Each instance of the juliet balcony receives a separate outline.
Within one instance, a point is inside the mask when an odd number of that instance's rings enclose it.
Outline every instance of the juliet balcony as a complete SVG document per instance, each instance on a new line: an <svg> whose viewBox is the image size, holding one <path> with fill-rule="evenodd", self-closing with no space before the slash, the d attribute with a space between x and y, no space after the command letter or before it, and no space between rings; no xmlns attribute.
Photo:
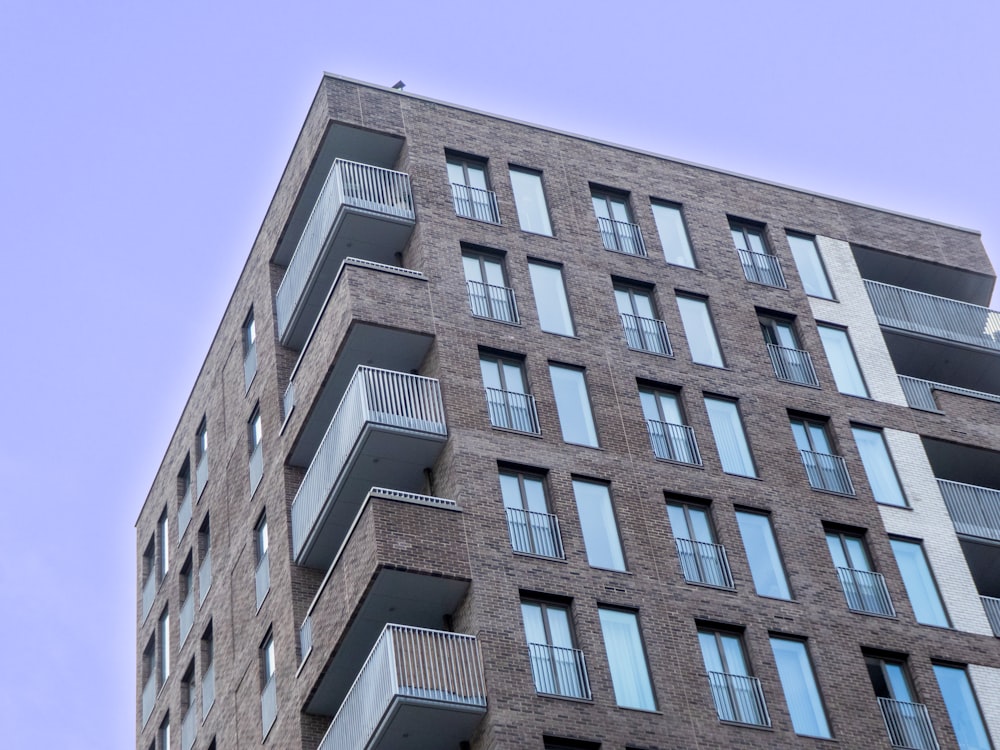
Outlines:
<svg viewBox="0 0 1000 750"><path fill-rule="evenodd" d="M722 721L765 727L770 727L771 723L760 681L756 678L751 676L711 671L708 674L710 686L718 717Z"/></svg>
<svg viewBox="0 0 1000 750"><path fill-rule="evenodd" d="M778 258L772 255L740 249L737 250L746 280L751 282L767 286L785 289L787 285Z"/></svg>
<svg viewBox="0 0 1000 750"><path fill-rule="evenodd" d="M810 486L814 489L843 495L854 496L855 492L843 456L806 450L800 450L802 460Z"/></svg>
<svg viewBox="0 0 1000 750"><path fill-rule="evenodd" d="M879 697L878 701L890 740L890 745L894 748L905 748L909 750L940 750L927 708L924 704L900 701Z"/></svg>
<svg viewBox="0 0 1000 750"><path fill-rule="evenodd" d="M317 317L342 261L349 253L375 262L392 263L408 242L415 222L415 215L409 177L404 173L338 158L333 163L308 216L277 293L275 303L279 337L283 345L296 349L301 348Z"/></svg>
<svg viewBox="0 0 1000 750"><path fill-rule="evenodd" d="M895 617L895 611L883 576L877 572L843 567L838 567L837 572L849 609L855 612L891 617Z"/></svg>
<svg viewBox="0 0 1000 750"><path fill-rule="evenodd" d="M702 461L693 429L687 425L663 422L656 420L647 420L647 428L654 454L659 459L698 466L702 465Z"/></svg>
<svg viewBox="0 0 1000 750"><path fill-rule="evenodd" d="M679 537L675 541L684 577L687 582L725 589L735 589L734 583L724 545L696 541Z"/></svg>
<svg viewBox="0 0 1000 750"><path fill-rule="evenodd" d="M638 316L626 313L620 313L620 316L628 347L633 350L668 356L673 356L671 344L665 324L662 320Z"/></svg>
<svg viewBox="0 0 1000 750"><path fill-rule="evenodd" d="M434 379L392 371L359 366L346 390L305 474L292 505L292 533L294 556L297 564L325 568L330 564L371 486L385 484L402 489L420 489L425 481L425 469L432 466L443 448L447 433L439 383Z"/></svg>
<svg viewBox="0 0 1000 750"><path fill-rule="evenodd" d="M598 217L598 222L604 248L611 251L641 257L646 257L647 253L639 225L631 222L616 220L604 217Z"/></svg>
<svg viewBox="0 0 1000 750"><path fill-rule="evenodd" d="M810 355L807 351L767 343L767 348L777 380L786 382L818 388L819 382Z"/></svg>

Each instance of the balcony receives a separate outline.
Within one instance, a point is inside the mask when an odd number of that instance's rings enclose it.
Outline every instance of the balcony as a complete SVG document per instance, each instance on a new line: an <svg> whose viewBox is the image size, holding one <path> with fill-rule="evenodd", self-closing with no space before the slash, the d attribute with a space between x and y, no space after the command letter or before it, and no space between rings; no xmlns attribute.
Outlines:
<svg viewBox="0 0 1000 750"><path fill-rule="evenodd" d="M277 717L276 679L272 674L267 681L261 694L260 700L262 729L262 737L266 738Z"/></svg>
<svg viewBox="0 0 1000 750"><path fill-rule="evenodd" d="M472 314L477 317L508 323L518 324L519 320L514 291L508 287L488 284L468 279L467 283Z"/></svg>
<svg viewBox="0 0 1000 750"><path fill-rule="evenodd" d="M1000 403L1000 395L913 377L900 375L899 380L908 404L912 408L935 412L941 412L933 394L935 390L978 399L995 403Z"/></svg>
<svg viewBox="0 0 1000 750"><path fill-rule="evenodd" d="M317 317L339 267L349 251L376 262L391 263L408 242L415 219L409 176L404 173L336 158L321 189L300 237L276 296L275 303L279 337L283 345L300 349Z"/></svg>
<svg viewBox="0 0 1000 750"><path fill-rule="evenodd" d="M146 577L142 587L141 598L141 620L144 622L150 611L158 588L155 572L151 569Z"/></svg>
<svg viewBox="0 0 1000 750"><path fill-rule="evenodd" d="M530 394L506 391L487 387L486 394L491 426L531 434L540 434L540 430L534 397Z"/></svg>
<svg viewBox="0 0 1000 750"><path fill-rule="evenodd" d="M659 459L692 465L700 466L702 462L693 429L687 425L662 422L655 420L647 420L647 427L654 454Z"/></svg>
<svg viewBox="0 0 1000 750"><path fill-rule="evenodd" d="M255 570L255 595L256 609L259 610L269 591L270 585L269 560L267 552L260 557Z"/></svg>
<svg viewBox="0 0 1000 750"><path fill-rule="evenodd" d="M635 223L610 219L598 216L598 221L604 247L608 250L638 257L646 257L647 253L639 226Z"/></svg>
<svg viewBox="0 0 1000 750"><path fill-rule="evenodd" d="M838 455L828 454L805 450L800 450L802 460L811 488L843 495L854 496L855 492L848 472L844 458Z"/></svg>
<svg viewBox="0 0 1000 750"><path fill-rule="evenodd" d="M528 647L535 687L539 694L552 695L587 700L591 700L591 693L584 655L582 651L575 648L559 647L547 644L529 643Z"/></svg>
<svg viewBox="0 0 1000 750"><path fill-rule="evenodd" d="M996 637L1000 638L1000 598L987 596L980 596L982 603L993 632Z"/></svg>
<svg viewBox="0 0 1000 750"><path fill-rule="evenodd" d="M150 674L143 686L141 697L141 708L142 726L145 726L152 712L155 703L157 692L157 688L155 674Z"/></svg>
<svg viewBox="0 0 1000 750"><path fill-rule="evenodd" d="M719 544L695 541L684 538L674 538L684 577L687 582L731 590L735 588L724 546Z"/></svg>
<svg viewBox="0 0 1000 750"><path fill-rule="evenodd" d="M207 549L200 565L198 575L199 597L199 605L203 603L211 587L212 581L212 566L211 549Z"/></svg>
<svg viewBox="0 0 1000 750"><path fill-rule="evenodd" d="M860 613L878 615L889 617L895 617L895 613L883 575L874 572L850 568L837 567L837 573L840 581L850 610Z"/></svg>
<svg viewBox="0 0 1000 750"><path fill-rule="evenodd" d="M294 553L297 564L319 567L329 566L366 493L374 485L384 483L406 489L423 487L426 468L433 465L442 449L447 433L439 382L429 378L359 366L319 446L292 504L292 530Z"/></svg>
<svg viewBox="0 0 1000 750"><path fill-rule="evenodd" d="M673 356L672 349L665 324L662 320L637 316L625 313L619 313L629 349L668 356Z"/></svg>
<svg viewBox="0 0 1000 750"><path fill-rule="evenodd" d="M554 514L529 511L520 508L509 507L505 508L509 533L513 551L554 559L565 559L558 520Z"/></svg>
<svg viewBox="0 0 1000 750"><path fill-rule="evenodd" d="M215 676L214 663L210 663L208 667L205 671L202 680L202 721L206 718L214 704L215 696Z"/></svg>
<svg viewBox="0 0 1000 750"><path fill-rule="evenodd" d="M937 481L957 533L963 535L982 538L1000 542L1000 490L941 479Z"/></svg>
<svg viewBox="0 0 1000 750"><path fill-rule="evenodd" d="M179 633L180 637L179 642L182 647L185 642L187 637L191 630L194 620L194 596L193 589L189 588L180 609L179 626Z"/></svg>
<svg viewBox="0 0 1000 750"><path fill-rule="evenodd" d="M778 380L785 382L819 388L819 384L810 355L807 351L775 345L768 343L767 347L775 374Z"/></svg>
<svg viewBox="0 0 1000 750"><path fill-rule="evenodd" d="M384 628L319 746L319 750L340 750L346 748L381 750L405 746L409 750L433 750L456 747L470 739L486 710L486 694L478 642L474 636L389 624Z"/></svg>
<svg viewBox="0 0 1000 750"><path fill-rule="evenodd" d="M197 711L190 705L184 715L181 725L181 750L191 750L195 742L197 731Z"/></svg>
<svg viewBox="0 0 1000 750"><path fill-rule="evenodd" d="M771 723L760 681L756 678L751 676L709 671L708 677L718 717L722 721L765 727L770 727Z"/></svg>
<svg viewBox="0 0 1000 750"><path fill-rule="evenodd" d="M892 747L914 750L939 750L939 746L925 705L900 701L879 697L878 700Z"/></svg>
<svg viewBox="0 0 1000 750"><path fill-rule="evenodd" d="M778 259L773 255L737 249L740 260L746 279L751 282L767 286L783 289L787 287Z"/></svg>
<svg viewBox="0 0 1000 750"><path fill-rule="evenodd" d="M864 283L880 325L922 335L1000 352L1000 312L979 306L866 279Z"/></svg>
<svg viewBox="0 0 1000 750"><path fill-rule="evenodd" d="M192 494L190 484L188 481L178 509L178 542L181 540L192 517Z"/></svg>
<svg viewBox="0 0 1000 750"><path fill-rule="evenodd" d="M495 193L490 190L482 189L452 182L451 186L455 211L458 216L494 224L500 224L499 212Z"/></svg>

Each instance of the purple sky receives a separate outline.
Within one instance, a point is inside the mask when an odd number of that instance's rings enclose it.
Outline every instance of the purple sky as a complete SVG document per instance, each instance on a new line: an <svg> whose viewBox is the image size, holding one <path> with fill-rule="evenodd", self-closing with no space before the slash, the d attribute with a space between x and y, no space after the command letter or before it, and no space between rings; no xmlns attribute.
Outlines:
<svg viewBox="0 0 1000 750"><path fill-rule="evenodd" d="M408 91L837 196L981 230L996 265L1000 255L998 110L1000 106L1000 5L994 0L907 0L636 2L452 2L321 2L249 3L4 0L0 7L0 191L4 257L0 302L9 333L0 380L12 410L0 443L3 514L0 518L0 640L5 646L0 712L4 748L119 749L134 747L134 522L324 70L387 85L403 78Z"/></svg>

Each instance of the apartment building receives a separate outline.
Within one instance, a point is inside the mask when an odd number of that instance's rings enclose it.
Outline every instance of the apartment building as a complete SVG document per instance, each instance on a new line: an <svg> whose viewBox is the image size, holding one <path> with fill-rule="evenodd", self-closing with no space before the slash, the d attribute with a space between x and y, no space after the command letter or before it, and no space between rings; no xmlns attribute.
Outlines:
<svg viewBox="0 0 1000 750"><path fill-rule="evenodd" d="M977 233L327 75L323 79L137 522L137 750L254 748L445 750L755 748L1000 748L1000 313L987 307L996 277Z"/></svg>

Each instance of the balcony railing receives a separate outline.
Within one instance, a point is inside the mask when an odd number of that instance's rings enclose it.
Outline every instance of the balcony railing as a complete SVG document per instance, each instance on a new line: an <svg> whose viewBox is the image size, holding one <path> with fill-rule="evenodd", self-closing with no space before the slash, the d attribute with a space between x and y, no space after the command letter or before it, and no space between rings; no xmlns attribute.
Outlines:
<svg viewBox="0 0 1000 750"><path fill-rule="evenodd" d="M878 320L881 325L994 350L1000 350L1000 312L984 307L870 280L864 280L865 285Z"/></svg>
<svg viewBox="0 0 1000 750"><path fill-rule="evenodd" d="M738 249L737 251L747 280L755 283L778 288L788 288L777 257L767 254Z"/></svg>
<svg viewBox="0 0 1000 750"><path fill-rule="evenodd" d="M250 494L253 495L262 478L263 472L263 467L262 444L257 442L249 458L249 478Z"/></svg>
<svg viewBox="0 0 1000 750"><path fill-rule="evenodd" d="M907 400L908 405L913 408L929 411L940 411L933 395L934 390L946 392L996 403L1000 403L1000 395L912 377L899 375L899 380Z"/></svg>
<svg viewBox="0 0 1000 750"><path fill-rule="evenodd" d="M775 345L768 343L767 347L777 380L814 387L820 387L810 355L807 351Z"/></svg>
<svg viewBox="0 0 1000 750"><path fill-rule="evenodd" d="M554 514L530 511L519 508L507 507L506 512L507 521L512 547L517 552L558 559L564 559L564 554L558 520Z"/></svg>
<svg viewBox="0 0 1000 750"><path fill-rule="evenodd" d="M938 479L937 481L957 533L965 535L1000 541L1000 490L946 480Z"/></svg>
<svg viewBox="0 0 1000 750"><path fill-rule="evenodd" d="M141 599L142 613L141 619L144 622L150 611L157 591L158 585L157 578L154 571L150 570L142 587L142 595Z"/></svg>
<svg viewBox="0 0 1000 750"><path fill-rule="evenodd" d="M157 692L157 688L155 674L150 674L143 687L141 699L142 725L145 726L154 707Z"/></svg>
<svg viewBox="0 0 1000 750"><path fill-rule="evenodd" d="M276 682L275 676L271 675L264 687L260 700L261 710L262 732L263 737L266 738L276 719L277 713Z"/></svg>
<svg viewBox="0 0 1000 750"><path fill-rule="evenodd" d="M245 391L248 391L253 380L257 369L257 353L255 343L248 346L244 356L244 373Z"/></svg>
<svg viewBox="0 0 1000 750"><path fill-rule="evenodd" d="M439 382L434 379L359 365L303 479L292 505L292 529L296 554L300 553L310 532L320 515L366 425L371 424L402 430L445 436L447 432Z"/></svg>
<svg viewBox="0 0 1000 750"><path fill-rule="evenodd" d="M910 750L940 750L925 704L905 702L879 697L878 700L890 739L891 746L895 748L906 748Z"/></svg>
<svg viewBox="0 0 1000 750"><path fill-rule="evenodd" d="M269 561L268 554L265 552L260 558L256 567L255 574L255 597L257 610L259 610L269 590L270 586Z"/></svg>
<svg viewBox="0 0 1000 750"><path fill-rule="evenodd" d="M985 596L980 596L982 603L993 632L996 637L1000 638L1000 598Z"/></svg>
<svg viewBox="0 0 1000 750"><path fill-rule="evenodd" d="M665 460L694 465L701 465L701 458L693 429L687 425L662 422L655 420L647 420L647 427L655 457Z"/></svg>
<svg viewBox="0 0 1000 750"><path fill-rule="evenodd" d="M367 747L396 699L413 699L440 709L450 707L465 711L485 711L486 703L485 685L478 644L474 636L388 624L373 648L319 746L319 750L336 750ZM442 721L441 713L434 713L435 721Z"/></svg>
<svg viewBox="0 0 1000 750"><path fill-rule="evenodd" d="M207 453L202 453L199 458L196 465L196 473L197 493L199 500L208 482L208 464Z"/></svg>
<svg viewBox="0 0 1000 750"><path fill-rule="evenodd" d="M734 584L724 546L719 544L696 541L684 538L676 538L675 541L684 577L687 582L729 589L734 589Z"/></svg>
<svg viewBox="0 0 1000 750"><path fill-rule="evenodd" d="M805 450L800 450L803 464L805 468L811 488L844 495L854 495L855 491L846 467L845 459L838 455L828 454Z"/></svg>
<svg viewBox="0 0 1000 750"><path fill-rule="evenodd" d="M665 324L662 320L637 316L625 313L619 313L625 334L627 343L630 349L669 356L673 355L671 345Z"/></svg>
<svg viewBox="0 0 1000 750"><path fill-rule="evenodd" d="M301 235L276 296L276 311L279 335L283 337L315 266L327 244L341 208L345 206L381 215L395 220L414 221L414 211L409 176L404 173L341 159L336 159L318 196Z"/></svg>
<svg viewBox="0 0 1000 750"><path fill-rule="evenodd" d="M837 567L837 573L845 595L849 609L856 612L894 617L895 613L884 578L881 574L875 572L851 568Z"/></svg>
<svg viewBox="0 0 1000 750"><path fill-rule="evenodd" d="M215 697L215 677L214 662L207 667L204 673L202 680L202 717L203 721L207 716L214 703Z"/></svg>
<svg viewBox="0 0 1000 750"><path fill-rule="evenodd" d="M190 522L192 515L192 496L190 484L188 481L178 509L178 543L183 536L186 529Z"/></svg>
<svg viewBox="0 0 1000 750"><path fill-rule="evenodd" d="M496 427L539 435L540 431L534 397L525 393L505 391L487 387L486 394L491 424Z"/></svg>
<svg viewBox="0 0 1000 750"><path fill-rule="evenodd" d="M529 643L528 647L535 686L537 693L589 700L591 695L584 654L580 649L553 646L547 644Z"/></svg>
<svg viewBox="0 0 1000 750"><path fill-rule="evenodd" d="M205 553L200 566L198 574L199 596L199 604L203 603L211 587L212 581L212 564L211 549L209 548Z"/></svg>
<svg viewBox="0 0 1000 750"><path fill-rule="evenodd" d="M598 221L603 243L605 249L630 255L642 257L648 256L638 224L601 217L598 217Z"/></svg>
<svg viewBox="0 0 1000 750"><path fill-rule="evenodd" d="M519 323L519 318L513 289L508 287L488 284L472 280L467 281L471 311L474 316L509 323Z"/></svg>
<svg viewBox="0 0 1000 750"><path fill-rule="evenodd" d="M181 725L181 750L191 750L195 742L197 731L197 724L196 720L197 712L193 706L189 706L183 718Z"/></svg>
<svg viewBox="0 0 1000 750"><path fill-rule="evenodd" d="M756 677L710 671L708 677L719 720L759 726L771 727L771 723L760 682Z"/></svg>
<svg viewBox="0 0 1000 750"><path fill-rule="evenodd" d="M451 183L455 212L459 216L495 224L500 224L499 214L496 196L494 191L478 188L456 183Z"/></svg>
<svg viewBox="0 0 1000 750"><path fill-rule="evenodd" d="M192 628L194 619L194 593L193 587L188 590L180 609L179 624L179 642L182 647L186 639Z"/></svg>

